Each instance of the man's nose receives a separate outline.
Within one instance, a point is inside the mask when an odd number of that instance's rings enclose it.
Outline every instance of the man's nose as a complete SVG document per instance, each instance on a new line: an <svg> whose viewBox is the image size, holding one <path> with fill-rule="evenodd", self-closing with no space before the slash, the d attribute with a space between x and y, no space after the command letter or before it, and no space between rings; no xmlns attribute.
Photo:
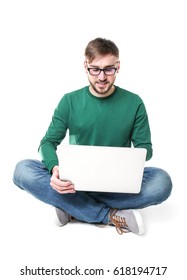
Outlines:
<svg viewBox="0 0 187 280"><path fill-rule="evenodd" d="M100 80L105 80L106 78L106 76L103 70L101 70L100 75L99 73L98 77Z"/></svg>

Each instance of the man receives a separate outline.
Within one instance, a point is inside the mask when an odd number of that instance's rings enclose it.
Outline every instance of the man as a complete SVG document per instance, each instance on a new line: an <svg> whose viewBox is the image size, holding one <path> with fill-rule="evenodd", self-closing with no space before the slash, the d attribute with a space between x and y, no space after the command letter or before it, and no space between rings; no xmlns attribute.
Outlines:
<svg viewBox="0 0 187 280"><path fill-rule="evenodd" d="M13 182L22 189L26 190L37 198L44 202L54 206L60 225L64 225L69 222L72 218L89 223L108 224L114 225L119 233L130 232L141 234L144 232L143 220L137 209L161 203L169 197L172 187L172 183L169 175L163 169L155 168L145 167L143 177L141 192L136 194L86 192L75 191L73 183L69 181L64 182L59 179L59 175L58 160L56 152L57 147L65 137L67 130L69 130L69 144L87 145L129 147L132 145L135 147L142 147L147 149L147 161L152 157L152 149L151 136L147 113L143 101L139 96L114 85L115 80L120 68L119 51L116 45L112 41L101 38L97 38L89 42L85 50L85 59L84 66L90 85L78 90L64 95L56 108L51 122L48 129L39 146L39 152L42 158L42 162L35 160L24 160L18 163L15 169Z"/></svg>

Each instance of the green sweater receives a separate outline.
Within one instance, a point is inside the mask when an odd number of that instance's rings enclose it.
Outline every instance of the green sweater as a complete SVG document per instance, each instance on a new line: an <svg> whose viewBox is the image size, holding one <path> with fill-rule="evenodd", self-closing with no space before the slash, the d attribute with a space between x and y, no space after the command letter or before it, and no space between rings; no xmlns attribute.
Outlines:
<svg viewBox="0 0 187 280"><path fill-rule="evenodd" d="M65 137L67 131L69 131L69 144L86 145L106 146L129 147L142 147L147 149L147 161L152 157L152 149L151 136L147 113L143 102L139 96L116 86L112 95L102 98L96 97L90 93L88 85L86 87L64 95L58 105L54 112L51 123L45 135L41 141L39 148L39 152L42 158L42 161L49 171L56 165L58 165L58 160L56 152L57 147Z"/></svg>

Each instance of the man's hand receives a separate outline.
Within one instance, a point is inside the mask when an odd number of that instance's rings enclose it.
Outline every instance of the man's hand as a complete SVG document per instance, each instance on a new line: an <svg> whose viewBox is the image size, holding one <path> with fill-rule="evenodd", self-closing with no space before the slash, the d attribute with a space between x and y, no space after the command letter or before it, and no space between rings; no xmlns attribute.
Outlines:
<svg viewBox="0 0 187 280"><path fill-rule="evenodd" d="M59 168L58 166L54 166L52 170L52 174L50 182L51 187L59 193L61 194L74 193L76 192L74 188L74 186L71 181L63 181L59 179Z"/></svg>

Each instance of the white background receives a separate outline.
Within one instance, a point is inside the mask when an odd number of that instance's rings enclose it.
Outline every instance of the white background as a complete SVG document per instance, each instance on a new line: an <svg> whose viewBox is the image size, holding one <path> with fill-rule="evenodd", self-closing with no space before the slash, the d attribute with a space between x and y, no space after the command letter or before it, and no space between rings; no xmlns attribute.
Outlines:
<svg viewBox="0 0 187 280"><path fill-rule="evenodd" d="M1 138L0 147L0 212L1 230L0 245L1 265L0 274L2 279L38 279L38 276L19 276L20 269L26 266L33 268L39 267L52 268L73 268L76 264L81 268L102 268L111 271L103 276L63 276L43 276L43 279L172 279L184 279L186 261L182 254L186 249L186 121L187 117L185 96L187 91L186 79L187 69L187 55L186 30L187 22L185 1L117 0L102 0L88 1L80 0L58 1L54 0L10 1L0 1L0 90L1 94L0 111ZM148 208L141 211L146 224L146 234L140 237L130 233L120 236L113 227L103 229L85 224L69 224L65 227L59 228L53 225L53 208L40 202L14 186L12 182L12 175L16 162L25 158L39 158L37 151L39 143L47 128L55 107L64 93L80 88L88 84L83 68L84 50L88 42L98 36L113 40L118 46L120 50L121 69L115 84L140 95L143 99L148 112L152 133L154 156L148 164L166 169L171 175L173 182L173 191L171 197L161 205ZM118 276L112 275L112 271L116 266L120 267L131 266L168 266L166 276Z"/></svg>

